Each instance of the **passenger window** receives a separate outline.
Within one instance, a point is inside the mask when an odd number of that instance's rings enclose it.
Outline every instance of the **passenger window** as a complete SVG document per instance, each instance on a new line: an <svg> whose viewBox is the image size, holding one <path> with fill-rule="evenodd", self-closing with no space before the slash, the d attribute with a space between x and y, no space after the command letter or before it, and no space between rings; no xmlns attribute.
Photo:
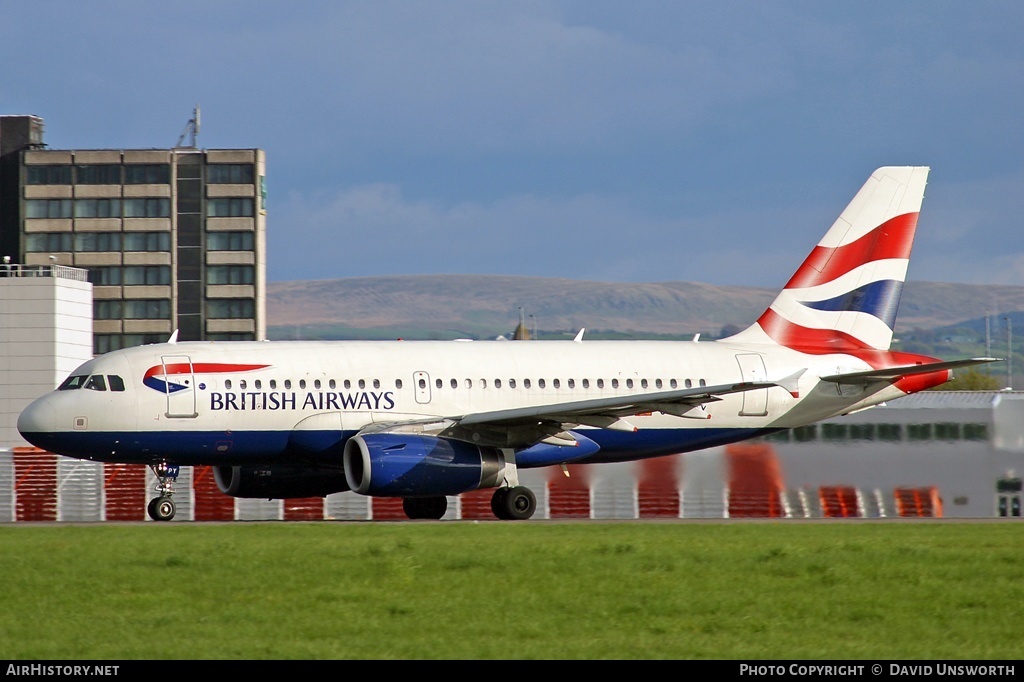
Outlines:
<svg viewBox="0 0 1024 682"><path fill-rule="evenodd" d="M626 384L627 388L632 389L634 385L633 381L630 377L630 379L627 379Z"/></svg>
<svg viewBox="0 0 1024 682"><path fill-rule="evenodd" d="M480 379L480 386L481 388L485 388L487 387L487 383L486 379Z"/></svg>
<svg viewBox="0 0 1024 682"><path fill-rule="evenodd" d="M359 389L365 389L366 383L365 385L365 380L361 379L358 381L358 385Z"/></svg>
<svg viewBox="0 0 1024 682"><path fill-rule="evenodd" d="M424 389L426 388L426 384L425 380L421 378L418 382L419 386L420 389Z"/></svg>
<svg viewBox="0 0 1024 682"><path fill-rule="evenodd" d="M673 378L673 379L670 380L670 387L674 389L677 388L678 384L677 380Z"/></svg>
<svg viewBox="0 0 1024 682"><path fill-rule="evenodd" d="M590 384L589 379L583 379L582 382L582 387L587 390L590 386Z"/></svg>
<svg viewBox="0 0 1024 682"><path fill-rule="evenodd" d="M619 387L619 383L617 377L616 379L612 379L611 383L613 388L617 389Z"/></svg>
<svg viewBox="0 0 1024 682"><path fill-rule="evenodd" d="M271 379L269 382L269 388L273 390L277 388L277 384L276 379Z"/></svg>
<svg viewBox="0 0 1024 682"><path fill-rule="evenodd" d="M568 388L572 389L575 388L575 380L571 378L567 381ZM558 387L556 384L556 388Z"/></svg>
<svg viewBox="0 0 1024 682"><path fill-rule="evenodd" d="M553 388L558 389L560 388L560 380L558 379L554 379L552 383L553 383ZM572 381L573 380L569 380L570 386L571 388Z"/></svg>
<svg viewBox="0 0 1024 682"><path fill-rule="evenodd" d="M290 390L291 388L291 381L290 379L286 379L285 381L284 379L284 388Z"/></svg>
<svg viewBox="0 0 1024 682"><path fill-rule="evenodd" d="M239 383L239 388L240 390L244 390L247 388L247 384L245 380L240 380Z"/></svg>
<svg viewBox="0 0 1024 682"><path fill-rule="evenodd" d="M661 379L660 378L655 381L656 388L660 389L663 387L663 383Z"/></svg>
<svg viewBox="0 0 1024 682"><path fill-rule="evenodd" d="M458 385L457 379L453 378L450 381L451 388L455 389Z"/></svg>
<svg viewBox="0 0 1024 682"><path fill-rule="evenodd" d="M299 388L301 389L305 389L306 387L306 383L304 379L300 379L299 384Z"/></svg>
<svg viewBox="0 0 1024 682"><path fill-rule="evenodd" d="M648 380L646 379L642 379L641 382L641 387L645 389L648 388Z"/></svg>
<svg viewBox="0 0 1024 682"><path fill-rule="evenodd" d="M524 379L523 386L524 384L524 388L528 389L531 388L531 380L527 378L528 379Z"/></svg>
<svg viewBox="0 0 1024 682"><path fill-rule="evenodd" d="M81 388L88 377L88 375L77 375L73 376L69 376L58 388L58 390L75 390Z"/></svg>
<svg viewBox="0 0 1024 682"><path fill-rule="evenodd" d="M545 379L542 378L538 380L538 387L542 389L546 388L546 384Z"/></svg>
<svg viewBox="0 0 1024 682"><path fill-rule="evenodd" d="M604 380L602 379L598 379L597 382L597 387L603 389L604 387Z"/></svg>
<svg viewBox="0 0 1024 682"><path fill-rule="evenodd" d="M347 390L351 388L351 384L350 380L345 379L343 383L344 388Z"/></svg>
<svg viewBox="0 0 1024 682"><path fill-rule="evenodd" d="M515 388L516 386L516 380L514 379L509 379L508 383L510 388Z"/></svg>
<svg viewBox="0 0 1024 682"><path fill-rule="evenodd" d="M254 387L257 391L262 389L262 384L261 380L256 379L258 380L254 380Z"/></svg>
<svg viewBox="0 0 1024 682"><path fill-rule="evenodd" d="M314 388L318 390L321 388L321 381L318 379L314 381Z"/></svg>
<svg viewBox="0 0 1024 682"><path fill-rule="evenodd" d="M226 390L230 390L232 387L232 383L230 379L226 379L224 382L224 386Z"/></svg>
<svg viewBox="0 0 1024 682"><path fill-rule="evenodd" d="M125 390L125 385L122 378L117 375L107 375L107 377L111 392L112 391L116 391L120 392Z"/></svg>
<svg viewBox="0 0 1024 682"><path fill-rule="evenodd" d="M692 382L690 379L686 379L685 382L685 388L691 388L692 386Z"/></svg>
<svg viewBox="0 0 1024 682"><path fill-rule="evenodd" d="M699 380L699 384L701 387L705 387L706 386L706 382L703 378Z"/></svg>
<svg viewBox="0 0 1024 682"><path fill-rule="evenodd" d="M92 375L87 381L84 386L84 388L97 391L106 391L106 385L102 375Z"/></svg>
<svg viewBox="0 0 1024 682"><path fill-rule="evenodd" d="M439 378L435 380L435 384L436 388L441 389L443 386L443 382L444 381Z"/></svg>
<svg viewBox="0 0 1024 682"><path fill-rule="evenodd" d="M379 379L374 379L373 382L373 387L376 389L380 388L380 383Z"/></svg>
<svg viewBox="0 0 1024 682"><path fill-rule="evenodd" d="M494 382L494 386L497 390L501 388L501 380L499 379L495 379Z"/></svg>
<svg viewBox="0 0 1024 682"><path fill-rule="evenodd" d="M472 380L468 378L466 379L465 380L465 386L467 389L472 388Z"/></svg>
<svg viewBox="0 0 1024 682"><path fill-rule="evenodd" d="M395 381L395 385L396 389L402 389L403 385L402 380L400 379L396 379ZM421 382L422 384L422 379Z"/></svg>
<svg viewBox="0 0 1024 682"><path fill-rule="evenodd" d="M334 390L336 387L336 382L334 379L330 379L332 380L329 380L328 385L331 390Z"/></svg>

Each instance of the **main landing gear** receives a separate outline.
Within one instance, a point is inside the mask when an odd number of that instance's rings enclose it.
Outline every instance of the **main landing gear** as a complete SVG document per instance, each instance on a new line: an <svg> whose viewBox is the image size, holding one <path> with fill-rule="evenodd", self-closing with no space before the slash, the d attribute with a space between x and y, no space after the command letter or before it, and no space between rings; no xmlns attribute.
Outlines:
<svg viewBox="0 0 1024 682"><path fill-rule="evenodd" d="M498 488L494 493L491 500L491 508L496 517L502 520L525 520L531 518L536 510L536 497L530 489L523 486L508 487Z"/></svg>
<svg viewBox="0 0 1024 682"><path fill-rule="evenodd" d="M522 486L498 488L494 493L491 500L491 510L497 518L503 520L523 520L531 518L536 510L536 497L530 489ZM403 498L403 509L408 519L425 519L438 520L442 518L447 510L447 499L444 495L430 497Z"/></svg>
<svg viewBox="0 0 1024 682"><path fill-rule="evenodd" d="M172 498L174 491L174 485L181 468L177 465L170 465L163 462L149 466L158 480L155 489L158 495L149 502L147 509L150 518L156 521L170 521L176 513L176 506Z"/></svg>

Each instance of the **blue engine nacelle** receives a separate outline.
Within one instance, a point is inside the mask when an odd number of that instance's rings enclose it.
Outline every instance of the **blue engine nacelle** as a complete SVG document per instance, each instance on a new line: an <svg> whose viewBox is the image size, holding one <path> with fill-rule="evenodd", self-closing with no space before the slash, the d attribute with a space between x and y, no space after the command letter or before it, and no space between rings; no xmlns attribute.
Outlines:
<svg viewBox="0 0 1024 682"><path fill-rule="evenodd" d="M241 498L282 499L304 497L323 497L330 494L348 490L347 482L343 473L338 469L279 466L217 466L213 468L215 481L220 491L231 496Z"/></svg>
<svg viewBox="0 0 1024 682"><path fill-rule="evenodd" d="M364 495L404 497L456 495L467 491L499 486L506 461L498 448L474 446L465 442L411 434L380 433L354 436L346 442L343 456L346 479L351 490Z"/></svg>

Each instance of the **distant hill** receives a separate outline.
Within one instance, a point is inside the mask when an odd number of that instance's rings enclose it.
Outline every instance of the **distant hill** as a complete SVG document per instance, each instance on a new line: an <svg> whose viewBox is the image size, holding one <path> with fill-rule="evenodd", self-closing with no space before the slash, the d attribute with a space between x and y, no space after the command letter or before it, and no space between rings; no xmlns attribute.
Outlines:
<svg viewBox="0 0 1024 682"><path fill-rule="evenodd" d="M269 338L488 338L513 332L523 308L529 327L548 333L559 331L571 333L585 326L589 335L603 331L631 337L686 336L696 333L717 337L725 326L746 327L771 303L776 289L720 286L693 282L625 283L534 277L470 275L425 275L368 277L268 283L267 310ZM908 282L904 289L896 333L952 326L990 314L1024 311L1024 287Z"/></svg>

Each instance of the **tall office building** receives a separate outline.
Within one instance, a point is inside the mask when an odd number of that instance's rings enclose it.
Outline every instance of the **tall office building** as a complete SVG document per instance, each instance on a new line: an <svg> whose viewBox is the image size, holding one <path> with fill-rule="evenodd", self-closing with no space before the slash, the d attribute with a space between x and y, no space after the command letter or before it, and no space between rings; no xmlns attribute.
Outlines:
<svg viewBox="0 0 1024 682"><path fill-rule="evenodd" d="M179 340L261 340L265 338L265 272L266 262L265 153L259 149L199 149L193 144L165 149L52 150L43 143L43 120L35 116L0 116L0 255L10 256L15 263L68 265L88 270L94 297L93 350L98 354L128 346L164 341L177 329Z"/></svg>

